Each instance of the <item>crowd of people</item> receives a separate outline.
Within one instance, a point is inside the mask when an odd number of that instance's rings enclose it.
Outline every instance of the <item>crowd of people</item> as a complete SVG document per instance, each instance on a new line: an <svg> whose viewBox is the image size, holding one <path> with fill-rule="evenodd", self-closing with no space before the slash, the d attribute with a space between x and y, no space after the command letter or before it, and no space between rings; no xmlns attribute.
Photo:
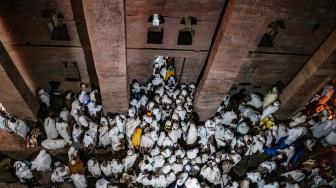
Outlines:
<svg viewBox="0 0 336 188"><path fill-rule="evenodd" d="M160 56L153 61L153 76L147 83L141 84L134 80L131 85L131 98L127 114L104 113L99 96L99 89L90 90L86 84L81 84L81 90L77 96L71 91L60 94L57 84L53 84L50 92L40 89L38 93L41 104L37 126L31 129L21 120L9 117L5 112L1 114L0 127L25 138L28 148L41 145L43 148L33 161L16 161L13 170L20 181L28 183L34 181L33 171L52 171L51 180L54 184L71 181L78 188L84 188L91 185L87 178L95 180L94 185L98 188L117 187L122 185L130 187L184 187L188 188L209 187L246 188L250 187L269 188L285 187L290 188L299 187L304 185L308 187L335 186L335 165L332 161L324 160L313 154L317 151L331 153L336 152L336 126L335 109L336 105L335 88L336 84L335 80L326 85L321 92L314 97L305 108L288 121L279 121L274 117L280 107L279 92L276 86L263 96L253 93L248 96L225 95L215 115L204 122L199 121L197 113L193 111L193 101L196 88L194 84L179 84L175 78L175 67L172 59ZM47 150L68 148L68 161L58 161L51 156ZM243 163L248 164L258 155L263 155L263 161L249 167L241 175L232 169ZM92 154L98 149L112 151L110 160L102 160Z"/></svg>

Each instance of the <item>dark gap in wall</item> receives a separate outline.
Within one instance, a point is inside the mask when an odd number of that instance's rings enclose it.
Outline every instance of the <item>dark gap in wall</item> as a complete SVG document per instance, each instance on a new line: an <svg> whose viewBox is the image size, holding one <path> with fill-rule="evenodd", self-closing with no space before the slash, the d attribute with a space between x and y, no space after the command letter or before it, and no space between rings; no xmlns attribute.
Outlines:
<svg viewBox="0 0 336 188"><path fill-rule="evenodd" d="M51 40L69 41L70 41L70 38L66 24L62 24L62 25L55 27L51 33Z"/></svg>
<svg viewBox="0 0 336 188"><path fill-rule="evenodd" d="M148 27L147 39L147 43L150 44L162 44L163 42L163 32L164 32L163 28L156 28L150 27L149 29Z"/></svg>
<svg viewBox="0 0 336 188"><path fill-rule="evenodd" d="M178 40L177 44L180 45L192 45L192 42L194 30L190 31L184 31L180 30L178 36Z"/></svg>
<svg viewBox="0 0 336 188"><path fill-rule="evenodd" d="M197 20L195 17L191 16L187 16L183 18L182 19L180 23L184 25L185 26L181 29L180 30L178 36L178 40L177 44L180 45L192 45L192 42L195 34L195 30L192 29L192 26L197 24Z"/></svg>
<svg viewBox="0 0 336 188"><path fill-rule="evenodd" d="M72 82L81 82L81 77L77 62L61 62L64 64L65 70L63 71L64 75L65 81Z"/></svg>
<svg viewBox="0 0 336 188"><path fill-rule="evenodd" d="M64 17L59 11L52 9L47 9L42 11L42 18L49 19L47 25L49 29L51 36L51 40L70 41L70 37L68 32L67 25L63 23Z"/></svg>
<svg viewBox="0 0 336 188"><path fill-rule="evenodd" d="M311 32L313 33L319 29L321 24L321 20L317 21L317 22L313 27Z"/></svg>
<svg viewBox="0 0 336 188"><path fill-rule="evenodd" d="M273 47L276 42L281 31L281 29L284 29L285 27L284 21L282 20L277 20L269 24L267 30L260 41L258 45L258 47Z"/></svg>

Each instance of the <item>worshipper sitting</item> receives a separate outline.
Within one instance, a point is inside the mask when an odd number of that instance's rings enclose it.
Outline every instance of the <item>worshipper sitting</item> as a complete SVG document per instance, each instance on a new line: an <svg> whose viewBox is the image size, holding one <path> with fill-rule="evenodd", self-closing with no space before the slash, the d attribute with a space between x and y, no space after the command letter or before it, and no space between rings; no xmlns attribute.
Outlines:
<svg viewBox="0 0 336 188"><path fill-rule="evenodd" d="M65 148L68 152L68 164L62 164L59 159L49 155L45 149L32 162L18 161L14 165L15 173L22 182L32 180L34 170L52 170L51 181L57 183L72 181L75 187L81 188L96 185L96 187L110 187L123 182L133 187L165 187L169 186L193 188L202 187L252 187L277 188L283 186L294 187L304 181L308 181L310 186L334 185L336 179L328 165L312 165L310 172L306 164L302 167L300 160L302 156L314 153L319 141L326 146L335 144L335 119L330 112L334 109L330 103L334 101L332 87L327 87L315 101L313 117L304 111L290 118L289 124L277 122L276 114L281 105L278 98L279 89L273 86L265 96L257 94L246 95L246 91L242 90L235 94L225 96L216 113L203 122L199 121L197 113L193 112L193 101L196 88L194 84L178 84L173 59L160 56L154 60L152 78L146 83L142 84L135 80L132 81L129 108L125 114L109 114L103 116L101 102L99 98L99 90L89 90L89 85L81 82L79 95L67 91L63 105L57 100L62 96L59 91L59 85L55 84L49 94L43 90L41 92L40 100L47 105L49 95L51 112L42 120L46 139L40 144L47 150ZM247 169L241 168L260 155L266 158ZM100 152L106 150L112 151L108 159L100 159ZM14 132L16 125L15 121L10 121L8 130ZM7 126L8 118L1 116L2 127ZM30 144L38 145L31 136L35 134L28 134ZM323 109L317 113L316 108L322 105ZM58 161L51 165L52 161Z"/></svg>

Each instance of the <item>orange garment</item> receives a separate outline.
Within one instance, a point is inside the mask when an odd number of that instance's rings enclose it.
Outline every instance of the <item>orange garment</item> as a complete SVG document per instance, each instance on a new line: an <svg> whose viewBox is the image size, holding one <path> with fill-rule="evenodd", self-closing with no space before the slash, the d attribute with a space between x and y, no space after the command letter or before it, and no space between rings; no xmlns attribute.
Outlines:
<svg viewBox="0 0 336 188"><path fill-rule="evenodd" d="M152 115L152 112L148 111L147 111L146 115L149 117L153 116Z"/></svg>
<svg viewBox="0 0 336 188"><path fill-rule="evenodd" d="M328 119L334 119L336 115L334 113L335 108L334 110L334 108L328 105L324 104L320 104L316 106L315 111L318 113L323 112L321 111L326 110L328 113Z"/></svg>
<svg viewBox="0 0 336 188"><path fill-rule="evenodd" d="M315 110L318 114L319 113L328 108L328 106L323 104L320 104L316 106Z"/></svg>
<svg viewBox="0 0 336 188"><path fill-rule="evenodd" d="M76 155L75 163L73 164L70 163L69 167L70 171L70 174L84 174L85 170L84 164L83 163L79 157L77 156Z"/></svg>
<svg viewBox="0 0 336 188"><path fill-rule="evenodd" d="M319 104L325 104L330 100L333 95L335 90L332 88L328 88L326 95L322 96L319 100Z"/></svg>

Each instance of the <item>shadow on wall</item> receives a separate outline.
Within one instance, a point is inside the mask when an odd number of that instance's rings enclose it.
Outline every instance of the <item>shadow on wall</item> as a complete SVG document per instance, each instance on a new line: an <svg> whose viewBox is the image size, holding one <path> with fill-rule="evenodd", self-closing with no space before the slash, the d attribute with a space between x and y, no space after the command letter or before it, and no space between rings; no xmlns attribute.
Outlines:
<svg viewBox="0 0 336 188"><path fill-rule="evenodd" d="M27 84L29 88L33 93L39 88L49 88L49 81L57 81L61 82L61 90L66 90L70 89L79 90L80 81L89 82L89 77L87 71L84 53L79 40L76 25L72 13L70 0L63 0L51 2L47 2L40 0L36 1L2 1L0 4L1 40L18 70Z"/></svg>

